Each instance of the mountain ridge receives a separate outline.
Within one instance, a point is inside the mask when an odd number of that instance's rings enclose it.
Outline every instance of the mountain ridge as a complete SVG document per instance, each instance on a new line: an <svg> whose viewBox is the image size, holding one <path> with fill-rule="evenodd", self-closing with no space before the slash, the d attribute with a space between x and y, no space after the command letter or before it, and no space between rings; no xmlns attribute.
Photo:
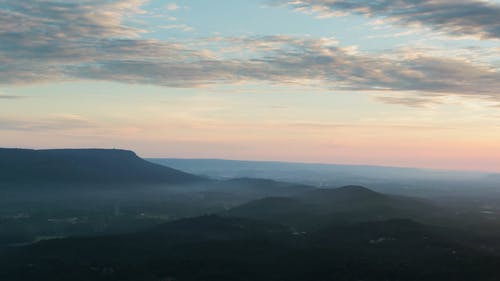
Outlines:
<svg viewBox="0 0 500 281"><path fill-rule="evenodd" d="M24 183L28 182L47 183L107 183L111 182L122 183L149 182L182 183L202 180L201 177L168 167L149 162L136 155L133 151L118 149L51 149L43 150L12 148L0 148L0 183Z"/></svg>

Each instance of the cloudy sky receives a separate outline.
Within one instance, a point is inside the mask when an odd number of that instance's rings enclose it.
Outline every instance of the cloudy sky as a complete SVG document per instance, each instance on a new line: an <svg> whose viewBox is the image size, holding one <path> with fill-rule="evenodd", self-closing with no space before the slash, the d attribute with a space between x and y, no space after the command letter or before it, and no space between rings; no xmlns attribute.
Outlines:
<svg viewBox="0 0 500 281"><path fill-rule="evenodd" d="M173 2L158 0L0 0L0 146L35 148L86 147L113 147L131 149L146 157L178 157L248 159L422 167L428 168L500 171L500 0L216 0L190 0Z"/></svg>

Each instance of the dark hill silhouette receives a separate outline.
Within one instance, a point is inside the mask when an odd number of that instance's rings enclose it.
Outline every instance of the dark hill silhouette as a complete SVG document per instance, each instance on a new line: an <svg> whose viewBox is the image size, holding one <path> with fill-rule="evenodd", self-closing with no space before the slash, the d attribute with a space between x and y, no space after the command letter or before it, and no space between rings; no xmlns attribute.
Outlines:
<svg viewBox="0 0 500 281"><path fill-rule="evenodd" d="M389 195L376 192L361 186L346 186L334 189L316 189L296 194L291 197L272 197L250 202L226 211L223 215L252 218L287 224L293 226L306 229L320 227L336 221L367 221L400 218L414 219L429 222L442 215L444 211L428 202L413 198Z"/></svg>
<svg viewBox="0 0 500 281"><path fill-rule="evenodd" d="M384 194L373 191L365 187L359 186L343 186L343 187L332 189L316 189L312 191L305 193L301 194L297 196L300 200L308 202L312 202L316 204L331 204L338 203L346 201L352 202L353 201L364 201L381 200L386 199Z"/></svg>
<svg viewBox="0 0 500 281"><path fill-rule="evenodd" d="M318 189L297 195L295 198L303 202L315 205L318 212L327 213L356 212L365 212L373 215L380 216L384 218L397 216L398 214L405 218L409 213L416 212L416 213L436 210L436 208L428 202L415 198L391 195L376 192L361 186L345 186L334 189Z"/></svg>
<svg viewBox="0 0 500 281"><path fill-rule="evenodd" d="M284 223L292 222L302 217L309 217L313 215L312 206L295 199L283 197L270 197L257 200L255 200L228 210L222 215L233 217L243 217L255 219L259 219Z"/></svg>
<svg viewBox="0 0 500 281"><path fill-rule="evenodd" d="M200 177L167 167L155 164L142 159L132 151L113 149L65 149L45 150L11 149L1 148L0 153L0 183L101 183L126 183L151 182L182 183L201 180Z"/></svg>

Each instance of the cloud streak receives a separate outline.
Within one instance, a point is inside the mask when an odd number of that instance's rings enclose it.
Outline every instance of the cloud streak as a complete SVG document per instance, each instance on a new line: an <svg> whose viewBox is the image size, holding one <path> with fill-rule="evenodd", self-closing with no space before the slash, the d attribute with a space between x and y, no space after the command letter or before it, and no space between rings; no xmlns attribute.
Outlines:
<svg viewBox="0 0 500 281"><path fill-rule="evenodd" d="M491 2L478 0L381 0L377 1L367 0L276 0L272 2L284 3L299 11L314 14L320 17L327 17L338 16L347 13L382 18L386 22L402 26L425 26L437 31L443 32L453 36L472 36L481 39L500 39L500 5Z"/></svg>
<svg viewBox="0 0 500 281"><path fill-rule="evenodd" d="M0 92L0 100L14 100L24 98L21 96L13 95L9 95L1 94Z"/></svg>
<svg viewBox="0 0 500 281"><path fill-rule="evenodd" d="M33 120L26 119L22 119L0 118L0 131L23 131L34 132L38 131L42 132L51 131L61 131L83 129L93 129L97 125L82 117L75 115L59 115L48 118Z"/></svg>

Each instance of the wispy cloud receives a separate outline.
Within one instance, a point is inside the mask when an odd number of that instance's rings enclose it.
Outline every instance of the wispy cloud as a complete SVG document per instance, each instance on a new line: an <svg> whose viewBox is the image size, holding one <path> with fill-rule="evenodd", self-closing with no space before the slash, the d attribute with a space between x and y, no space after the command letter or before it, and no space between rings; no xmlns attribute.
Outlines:
<svg viewBox="0 0 500 281"><path fill-rule="evenodd" d="M172 11L178 10L180 7L175 3L170 3L165 6L167 10Z"/></svg>
<svg viewBox="0 0 500 281"><path fill-rule="evenodd" d="M0 93L0 100L12 100L24 98L24 96L12 95L4 94Z"/></svg>
<svg viewBox="0 0 500 281"><path fill-rule="evenodd" d="M194 28L188 25L184 24L173 24L169 25L164 25L159 27L159 28L164 29L173 29L180 30L186 32L194 31Z"/></svg>
<svg viewBox="0 0 500 281"><path fill-rule="evenodd" d="M319 84L332 90L402 92L413 92L430 93L430 95L447 95L451 94L500 99L500 74L495 69L458 59L410 54L402 54L392 57L379 56L372 54L354 53L349 50L320 39L307 39L282 36L278 37L256 37L243 40L247 46L257 46L255 50L256 55L243 59L208 58L201 56L196 60L174 61L166 59L153 61L147 60L114 60L102 61L97 64L76 66L72 75L81 78L109 80L131 83L144 83L178 87L193 87L219 83L239 83L247 81L261 81L280 84L295 85ZM411 99L420 105L423 100ZM232 44L236 44L242 38L238 38ZM258 46L265 46L261 50Z"/></svg>
<svg viewBox="0 0 500 281"><path fill-rule="evenodd" d="M391 0L383 0L377 1L365 0L274 0L271 2L290 5L294 9L298 11L315 14L319 17L330 17L342 15L347 13L382 18L384 22L404 26L425 26L437 31L443 32L453 36L468 36L476 37L480 39L500 39L500 5L491 1L471 0L402 0L395 1Z"/></svg>
<svg viewBox="0 0 500 281"><path fill-rule="evenodd" d="M421 97L417 95L408 95L400 94L398 95L378 95L374 96L375 99L381 102L389 104L402 105L410 107L421 108L426 108L436 104L442 103L439 98L427 97Z"/></svg>
<svg viewBox="0 0 500 281"><path fill-rule="evenodd" d="M37 120L24 118L20 119L4 118L0 118L0 131L40 131L44 132L49 131L63 131L81 129L95 128L96 124L85 118L77 115L67 114L65 115L57 115Z"/></svg>

